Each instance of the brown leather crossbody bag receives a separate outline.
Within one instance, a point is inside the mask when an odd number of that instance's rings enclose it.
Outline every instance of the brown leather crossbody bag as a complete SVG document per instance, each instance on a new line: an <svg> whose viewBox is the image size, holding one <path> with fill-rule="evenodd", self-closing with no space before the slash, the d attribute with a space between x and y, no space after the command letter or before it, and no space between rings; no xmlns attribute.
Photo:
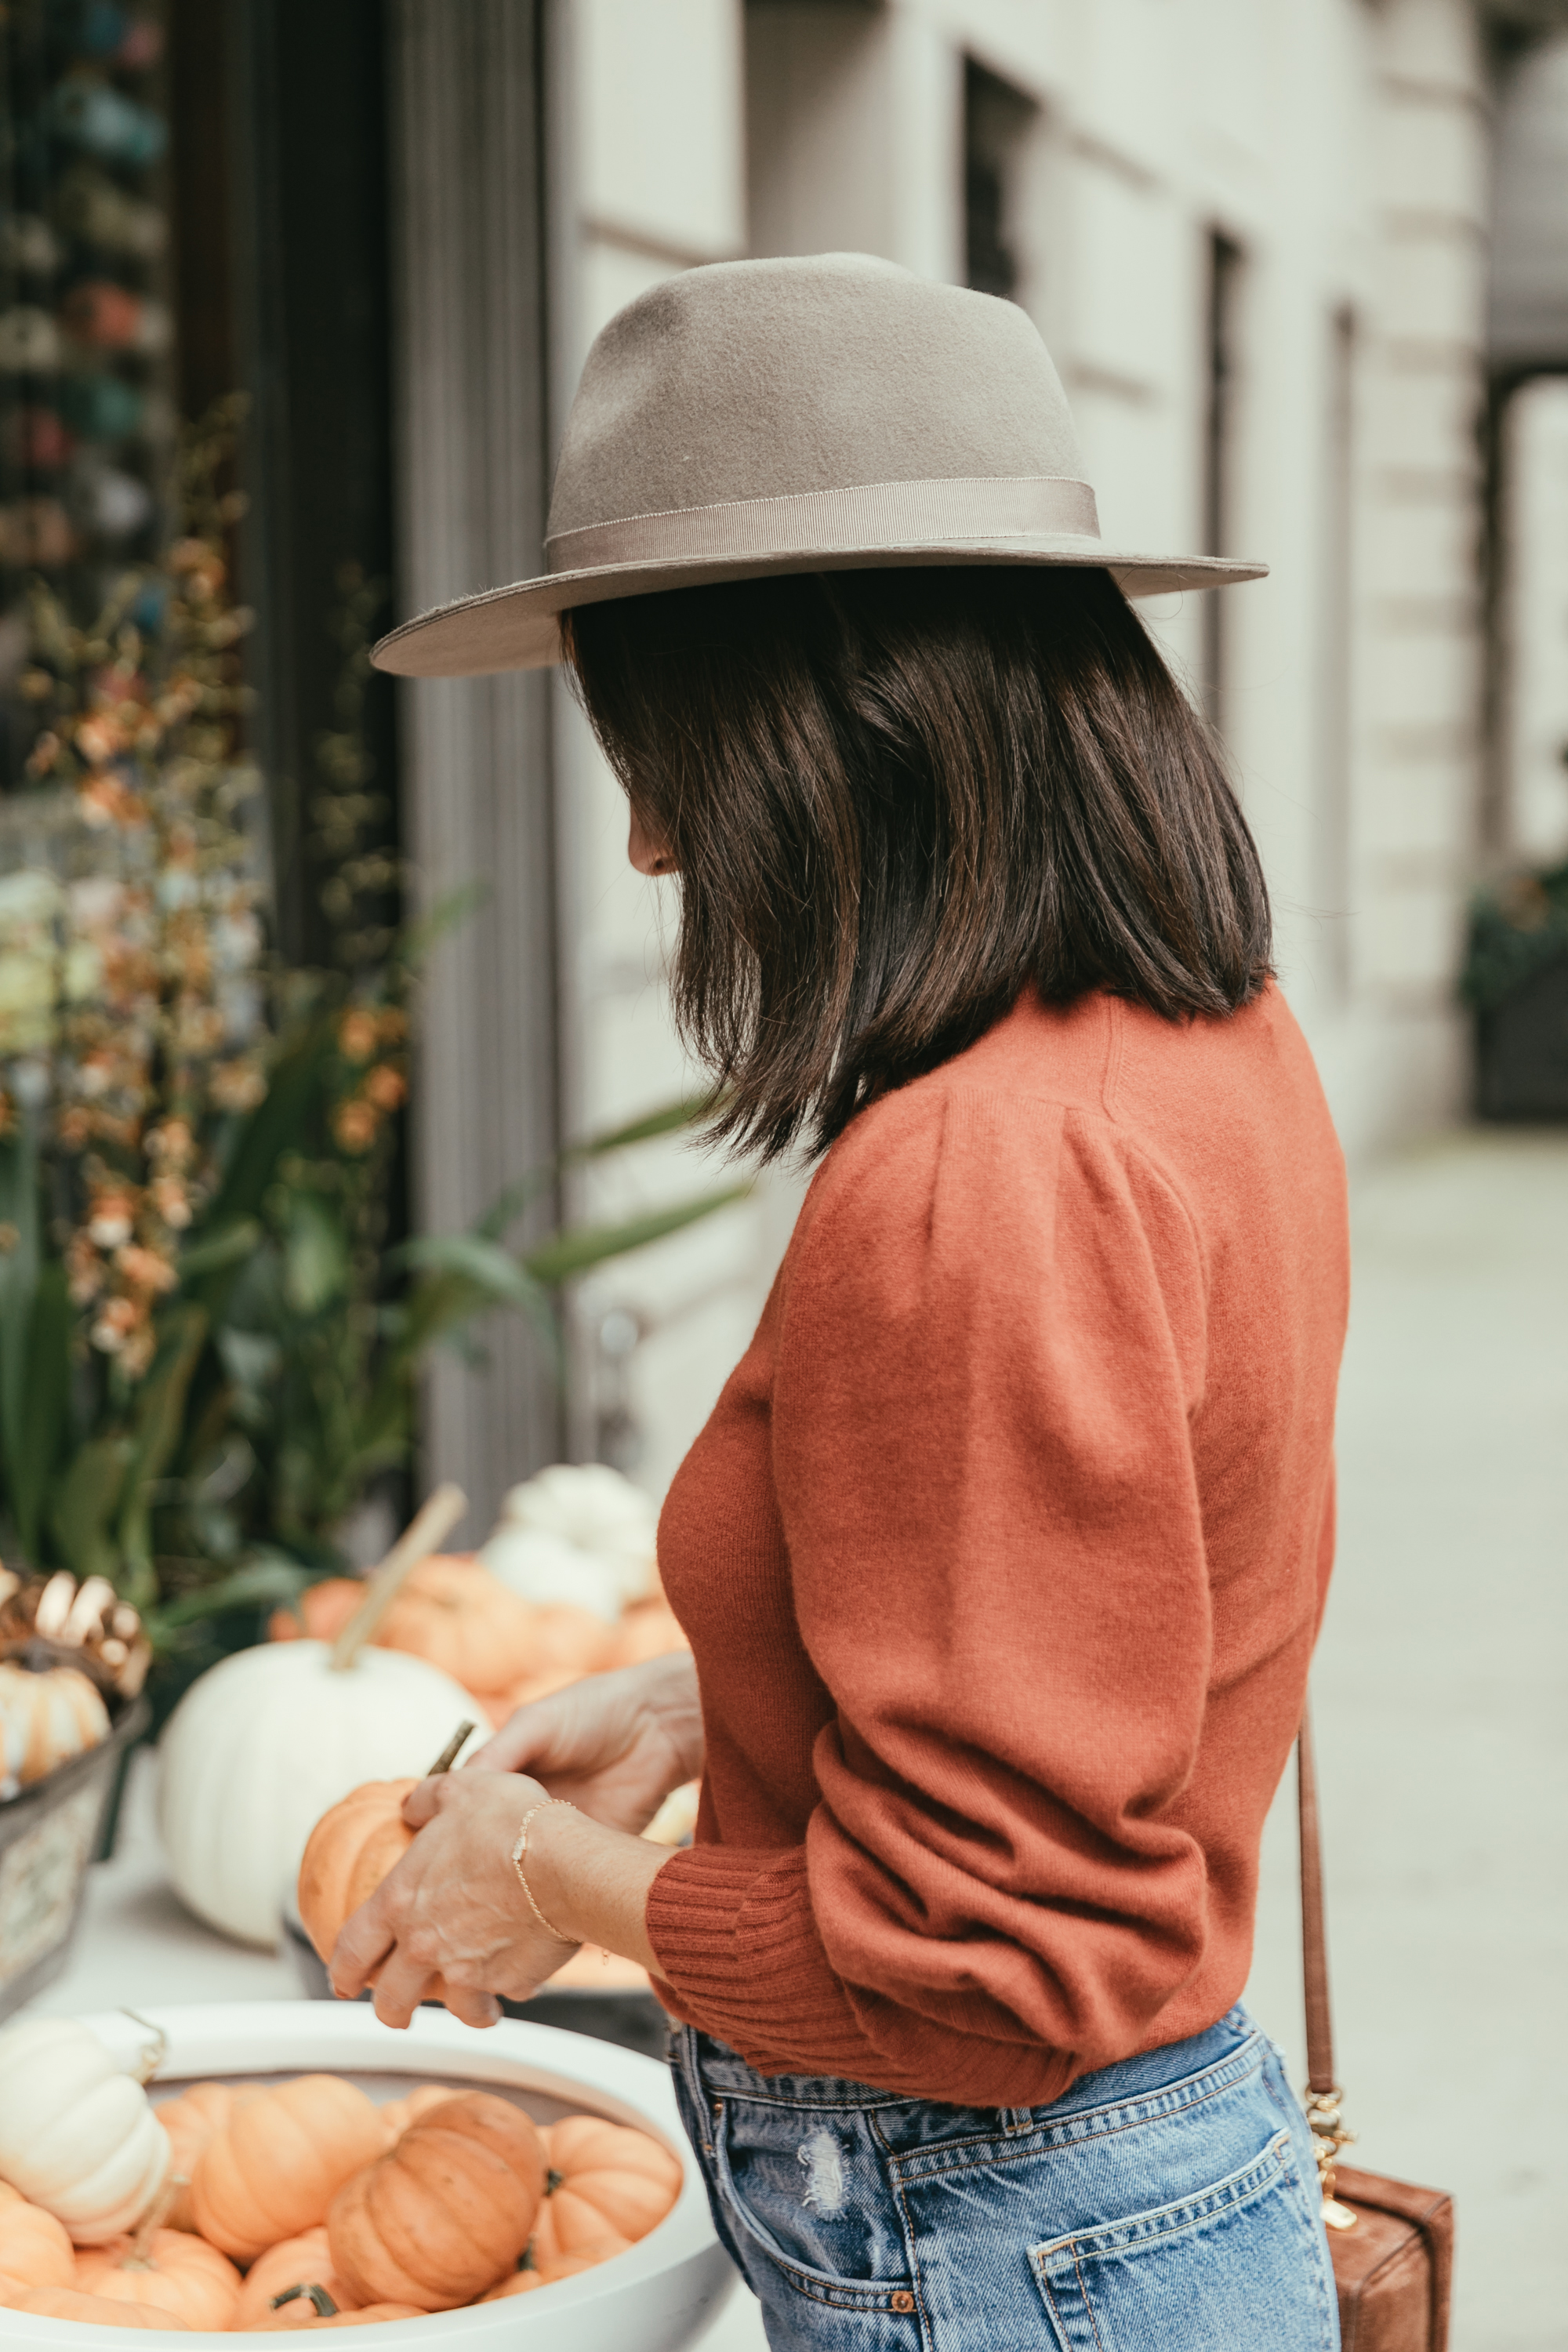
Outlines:
<svg viewBox="0 0 1568 2352"><path fill-rule="evenodd" d="M1447 2194L1338 2165L1338 2149L1354 2136L1344 2128L1334 2068L1324 1919L1320 1828L1310 1717L1304 1710L1298 1742L1301 1899L1308 2075L1306 2111L1316 2151L1340 2309L1342 2352L1447 2352L1455 2228L1453 2202Z"/></svg>

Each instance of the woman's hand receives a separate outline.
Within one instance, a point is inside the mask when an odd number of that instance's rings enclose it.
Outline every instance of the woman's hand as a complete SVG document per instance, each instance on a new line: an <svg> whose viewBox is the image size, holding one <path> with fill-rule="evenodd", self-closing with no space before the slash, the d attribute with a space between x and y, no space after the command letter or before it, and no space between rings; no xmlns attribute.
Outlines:
<svg viewBox="0 0 1568 2352"><path fill-rule="evenodd" d="M567 1799L593 1820L635 1835L645 1828L671 1790L700 1774L703 1758L702 1727L694 1662L684 1651L617 1671L594 1675L519 1709L475 1757L464 1773L531 1775L550 1795Z"/></svg>
<svg viewBox="0 0 1568 2352"><path fill-rule="evenodd" d="M647 1966L657 1965L642 1922L648 1885L668 1856L662 1849L600 1825L564 1806L547 1804L543 1787L519 1773L468 1769L424 1780L405 1801L404 1819L420 1833L378 1889L346 1922L331 1957L331 1981L338 1997L353 2000L378 1969L374 2008L384 2023L405 2027L436 1976L443 1978L447 2006L470 2025L494 2024L500 2013L494 1995L526 2000L588 1938ZM524 1816L541 1806L530 1828L525 1865L529 1889L551 1927L543 1926L530 1905L510 1857Z"/></svg>

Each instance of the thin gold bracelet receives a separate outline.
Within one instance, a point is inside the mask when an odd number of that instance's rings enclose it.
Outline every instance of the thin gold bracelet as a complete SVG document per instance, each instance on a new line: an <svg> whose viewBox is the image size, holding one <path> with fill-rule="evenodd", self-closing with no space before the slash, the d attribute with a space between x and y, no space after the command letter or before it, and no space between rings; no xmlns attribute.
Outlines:
<svg viewBox="0 0 1568 2352"><path fill-rule="evenodd" d="M563 1935L545 1916L537 1903L529 1885L523 1868L529 1827L536 1813L552 1804L563 1805L569 1810L578 1810L570 1801L548 1798L532 1806L524 1817L510 1853L510 1859L528 1904L539 1924L556 1940L577 1948L581 1939Z"/></svg>

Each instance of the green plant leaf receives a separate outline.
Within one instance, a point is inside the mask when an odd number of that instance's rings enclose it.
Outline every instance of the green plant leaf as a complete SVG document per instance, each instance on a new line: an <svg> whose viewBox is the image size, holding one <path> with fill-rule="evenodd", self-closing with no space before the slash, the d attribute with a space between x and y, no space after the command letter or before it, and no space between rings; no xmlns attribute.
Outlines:
<svg viewBox="0 0 1568 2352"><path fill-rule="evenodd" d="M409 970L416 972L440 940L459 927L489 899L489 888L484 882L474 881L456 887L403 930L397 945L398 960Z"/></svg>
<svg viewBox="0 0 1568 2352"><path fill-rule="evenodd" d="M27 1344L28 1378L22 1402L19 1444L8 1461L8 1484L11 1505L24 1551L37 1563L47 1496L69 1434L71 1308L65 1269L57 1260L44 1265L35 1290Z"/></svg>
<svg viewBox="0 0 1568 2352"><path fill-rule="evenodd" d="M521 1262L537 1283L551 1288L615 1257L626 1255L700 1221L748 1195L752 1188L747 1182L659 1209L619 1223L573 1228L527 1254Z"/></svg>
<svg viewBox="0 0 1568 2352"><path fill-rule="evenodd" d="M9 1228L8 1245L0 1255L0 1460L14 1503L18 1475L26 1479L26 1408L34 1307L40 1269L37 1121L36 1112L23 1111L15 1132L0 1143L0 1222Z"/></svg>
<svg viewBox="0 0 1568 2352"><path fill-rule="evenodd" d="M569 1162L596 1158L700 1124L712 1114L721 1100L721 1093L715 1091L700 1097L682 1099L647 1114L637 1119L573 1146L562 1156Z"/></svg>
<svg viewBox="0 0 1568 2352"><path fill-rule="evenodd" d="M310 1022L300 1042L275 1062L268 1074L267 1097L246 1118L217 1194L204 1223L204 1233L258 1214L264 1195L274 1180L279 1157L295 1145L308 1120L334 1040L332 1024L324 1016Z"/></svg>
<svg viewBox="0 0 1568 2352"><path fill-rule="evenodd" d="M404 1244L398 1255L402 1262L422 1272L456 1276L486 1304L509 1305L532 1317L545 1305L540 1285L531 1270L486 1235L472 1234L417 1237ZM422 1318L417 1297L411 1310L426 1343L446 1327L448 1318L436 1323L427 1311Z"/></svg>
<svg viewBox="0 0 1568 2352"><path fill-rule="evenodd" d="M152 1611L144 1621L145 1629L155 1648L165 1646L170 1634L182 1628L237 1608L290 1605L310 1584L318 1580L316 1573L282 1554L270 1551L249 1559L232 1572Z"/></svg>
<svg viewBox="0 0 1568 2352"><path fill-rule="evenodd" d="M287 1303L296 1313L311 1318L342 1295L348 1283L351 1259L349 1240L342 1220L331 1203L317 1193L300 1192L289 1201L284 1251L284 1293Z"/></svg>
<svg viewBox="0 0 1568 2352"><path fill-rule="evenodd" d="M208 1319L204 1310L193 1305L177 1305L165 1318L162 1343L153 1364L138 1391L132 1444L120 1507L117 1533L122 1565L117 1582L126 1598L142 1611L152 1605L158 1588L152 1550L152 1491L171 1461L183 1432L185 1402L191 1380L207 1336Z"/></svg>
<svg viewBox="0 0 1568 2352"><path fill-rule="evenodd" d="M489 1239L500 1240L515 1219L550 1187L563 1168L589 1161L684 1129L705 1120L721 1102L721 1094L716 1092L668 1104L631 1122L566 1148L555 1160L528 1172L503 1192L474 1229Z"/></svg>
<svg viewBox="0 0 1568 2352"><path fill-rule="evenodd" d="M50 1528L61 1557L80 1580L96 1574L119 1586L121 1571L121 1555L110 1531L134 1453L132 1441L122 1434L93 1438L79 1449L56 1484L48 1517Z"/></svg>
<svg viewBox="0 0 1568 2352"><path fill-rule="evenodd" d="M257 1247L262 1236L262 1228L254 1217L241 1217L215 1230L205 1227L198 1237L182 1246L178 1262L182 1282L187 1284L240 1263Z"/></svg>

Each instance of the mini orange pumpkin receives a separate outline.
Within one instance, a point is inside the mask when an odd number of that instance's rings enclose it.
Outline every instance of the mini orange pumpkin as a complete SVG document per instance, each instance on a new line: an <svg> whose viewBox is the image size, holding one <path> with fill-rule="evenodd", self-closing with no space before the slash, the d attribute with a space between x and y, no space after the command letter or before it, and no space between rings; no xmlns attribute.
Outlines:
<svg viewBox="0 0 1568 2352"><path fill-rule="evenodd" d="M184 2321L170 2312L102 2298L68 2286L34 2286L0 2272L0 2306L28 2314L113 2327L150 2328L166 2332L187 2332Z"/></svg>
<svg viewBox="0 0 1568 2352"><path fill-rule="evenodd" d="M615 1654L620 1633L592 1612L568 1603L550 1603L533 1611L533 1633L529 1663L521 1677L509 1685L476 1695L494 1727L499 1728L515 1710L619 1662Z"/></svg>
<svg viewBox="0 0 1568 2352"><path fill-rule="evenodd" d="M416 2120L432 2107L448 2101L458 2094L451 2085L419 2084L404 2097L383 2104L380 2111L390 2139L395 2140Z"/></svg>
<svg viewBox="0 0 1568 2352"><path fill-rule="evenodd" d="M339 2312L357 2307L357 2298L333 2267L325 2223L272 2246L258 2257L247 2273L229 2325L234 2331L282 2324L272 2317L272 2298L296 2288L317 2287L326 2294Z"/></svg>
<svg viewBox="0 0 1568 2352"><path fill-rule="evenodd" d="M258 2086L237 2086L219 2082L200 2082L156 2108L157 2118L169 2135L171 2152L167 2180L175 2184L175 2194L165 2217L168 2228L192 2232L195 2227L190 2199L190 2181L202 2150L226 2125L237 2105L263 2094Z"/></svg>
<svg viewBox="0 0 1568 2352"><path fill-rule="evenodd" d="M263 2329L311 2329L319 2327L358 2326L426 2315L421 2308L411 2305L385 2302L364 2306L340 2307L331 2294L316 2284L302 2287L261 2319L248 2322L249 2332Z"/></svg>
<svg viewBox="0 0 1568 2352"><path fill-rule="evenodd" d="M296 2288L319 2287L340 2311L358 2306L355 2296L333 2269L325 2223L272 2246L256 2259L245 2277L230 2326L236 2331L278 2324L271 2317L272 2298Z"/></svg>
<svg viewBox="0 0 1568 2352"><path fill-rule="evenodd" d="M532 2229L545 2184L545 2151L537 2129L522 2111L493 2095L473 2091L432 2107L403 2134L395 2147L346 2183L333 2200L327 2224L334 2265L363 2303L399 2299L428 2311L454 2307L479 2293L518 2262Z"/></svg>
<svg viewBox="0 0 1568 2352"><path fill-rule="evenodd" d="M240 2263L248 2262L268 2247L321 2223L342 2184L381 2153L386 2143L379 2111L363 2091L333 2075L304 2075L237 2105L226 2126L207 2144L197 2161L191 2189L192 2207L202 2236Z"/></svg>
<svg viewBox="0 0 1568 2352"><path fill-rule="evenodd" d="M373 1638L378 1645L420 1656L442 1669L472 1692L505 1689L528 1670L535 1649L535 1611L471 1558L433 1556L413 1571L387 1611Z"/></svg>
<svg viewBox="0 0 1568 2352"><path fill-rule="evenodd" d="M566 2116L551 2126L548 2137L549 2175L546 2197L536 2219L533 2236L534 2260L542 2266L559 2254L575 2252L609 2231L631 2242L647 2235L674 2205L683 2174L679 2160L647 2134L588 2116Z"/></svg>
<svg viewBox="0 0 1568 2352"><path fill-rule="evenodd" d="M364 1581L349 1578L328 1578L305 1589L295 1607L274 1610L268 1622L268 1638L275 1642L305 1638L332 1643L367 1594Z"/></svg>
<svg viewBox="0 0 1568 2352"><path fill-rule="evenodd" d="M0 2271L26 2285L37 2287L70 2287L76 2281L76 2257L68 2232L55 2216L31 2203L8 2186L0 2183Z"/></svg>
<svg viewBox="0 0 1568 2352"><path fill-rule="evenodd" d="M688 1638L668 1602L661 1598L637 1603L626 1612L614 1630L604 1662L604 1669L626 1666L689 1648Z"/></svg>
<svg viewBox="0 0 1568 2352"><path fill-rule="evenodd" d="M486 2303L519 2295L595 2267L628 2249L630 2242L610 2231L582 2245L573 2252L552 2255L530 2269L514 2273L487 2292L479 2300Z"/></svg>
<svg viewBox="0 0 1568 2352"><path fill-rule="evenodd" d="M344 1922L374 1892L412 1843L416 1833L402 1820L401 1805L416 1782L407 1780L363 1783L321 1816L307 1843L297 1883L297 1903L301 1921L321 1959L329 1961ZM429 1988L429 1998L442 1998L441 1979L437 1977Z"/></svg>
<svg viewBox="0 0 1568 2352"><path fill-rule="evenodd" d="M166 2227L79 2254L75 2283L83 2293L122 2305L128 2305L174 2316L190 2329L223 2331L231 2326L241 2286L240 2273L225 2255L201 2237Z"/></svg>

